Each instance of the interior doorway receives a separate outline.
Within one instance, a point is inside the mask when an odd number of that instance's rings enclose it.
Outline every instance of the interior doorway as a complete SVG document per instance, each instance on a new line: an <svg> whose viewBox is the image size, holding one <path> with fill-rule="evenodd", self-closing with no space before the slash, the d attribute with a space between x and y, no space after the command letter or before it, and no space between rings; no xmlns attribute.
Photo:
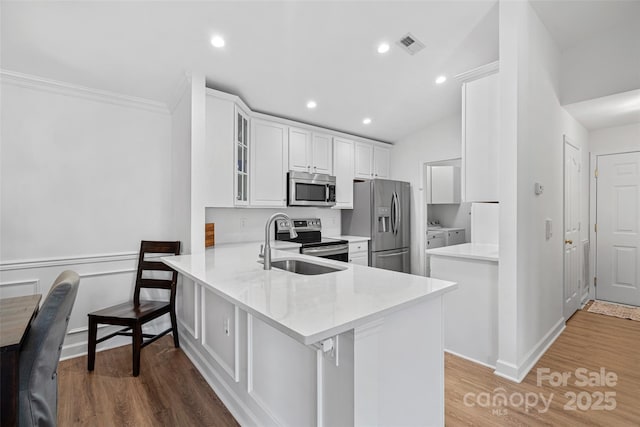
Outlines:
<svg viewBox="0 0 640 427"><path fill-rule="evenodd" d="M596 159L596 299L631 305L640 306L640 151L614 154L598 155Z"/></svg>
<svg viewBox="0 0 640 427"><path fill-rule="evenodd" d="M453 244L469 242L471 234L470 221L471 204L461 201L461 182L460 178L461 162L460 158L443 160L423 163L421 173L422 193L420 221L418 227L421 236L420 241L420 255L421 274L428 277L430 273L429 260L424 251L432 247L446 246L447 238L437 236L443 235L451 230L456 230L457 234L463 241ZM430 239L432 233L434 237Z"/></svg>

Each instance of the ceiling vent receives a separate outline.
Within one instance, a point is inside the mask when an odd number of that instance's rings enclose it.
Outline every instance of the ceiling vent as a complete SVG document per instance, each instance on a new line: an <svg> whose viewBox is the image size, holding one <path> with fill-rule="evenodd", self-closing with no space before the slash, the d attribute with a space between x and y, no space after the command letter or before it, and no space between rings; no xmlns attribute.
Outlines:
<svg viewBox="0 0 640 427"><path fill-rule="evenodd" d="M410 33L408 33L395 43L399 46L404 50L411 55L413 55L424 49L425 45L420 41L416 37Z"/></svg>

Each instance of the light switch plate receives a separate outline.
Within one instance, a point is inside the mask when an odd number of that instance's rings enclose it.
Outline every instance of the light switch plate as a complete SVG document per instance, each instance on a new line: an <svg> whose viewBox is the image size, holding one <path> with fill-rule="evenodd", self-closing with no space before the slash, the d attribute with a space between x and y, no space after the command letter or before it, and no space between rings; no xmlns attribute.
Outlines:
<svg viewBox="0 0 640 427"><path fill-rule="evenodd" d="M545 230L546 240L549 240L553 235L552 224L552 220L548 218L545 221Z"/></svg>

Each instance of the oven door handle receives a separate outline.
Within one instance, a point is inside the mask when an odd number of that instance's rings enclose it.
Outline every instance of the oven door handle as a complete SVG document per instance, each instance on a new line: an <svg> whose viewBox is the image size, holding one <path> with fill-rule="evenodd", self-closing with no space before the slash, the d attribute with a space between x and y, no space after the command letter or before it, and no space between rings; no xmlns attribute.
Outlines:
<svg viewBox="0 0 640 427"><path fill-rule="evenodd" d="M341 245L333 245L329 247L321 248L301 248L301 254L306 255L320 256L329 255L335 255L339 254L348 253L348 244Z"/></svg>

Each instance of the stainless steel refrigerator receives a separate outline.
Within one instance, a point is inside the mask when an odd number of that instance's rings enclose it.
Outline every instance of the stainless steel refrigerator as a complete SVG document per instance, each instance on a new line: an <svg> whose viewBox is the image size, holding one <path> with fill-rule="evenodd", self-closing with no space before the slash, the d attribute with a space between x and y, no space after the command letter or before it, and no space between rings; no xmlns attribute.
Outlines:
<svg viewBox="0 0 640 427"><path fill-rule="evenodd" d="M369 237L371 238L369 245L369 266L403 272L410 273L410 219L410 184L406 182L378 179L354 183L354 210L342 210L342 234Z"/></svg>

